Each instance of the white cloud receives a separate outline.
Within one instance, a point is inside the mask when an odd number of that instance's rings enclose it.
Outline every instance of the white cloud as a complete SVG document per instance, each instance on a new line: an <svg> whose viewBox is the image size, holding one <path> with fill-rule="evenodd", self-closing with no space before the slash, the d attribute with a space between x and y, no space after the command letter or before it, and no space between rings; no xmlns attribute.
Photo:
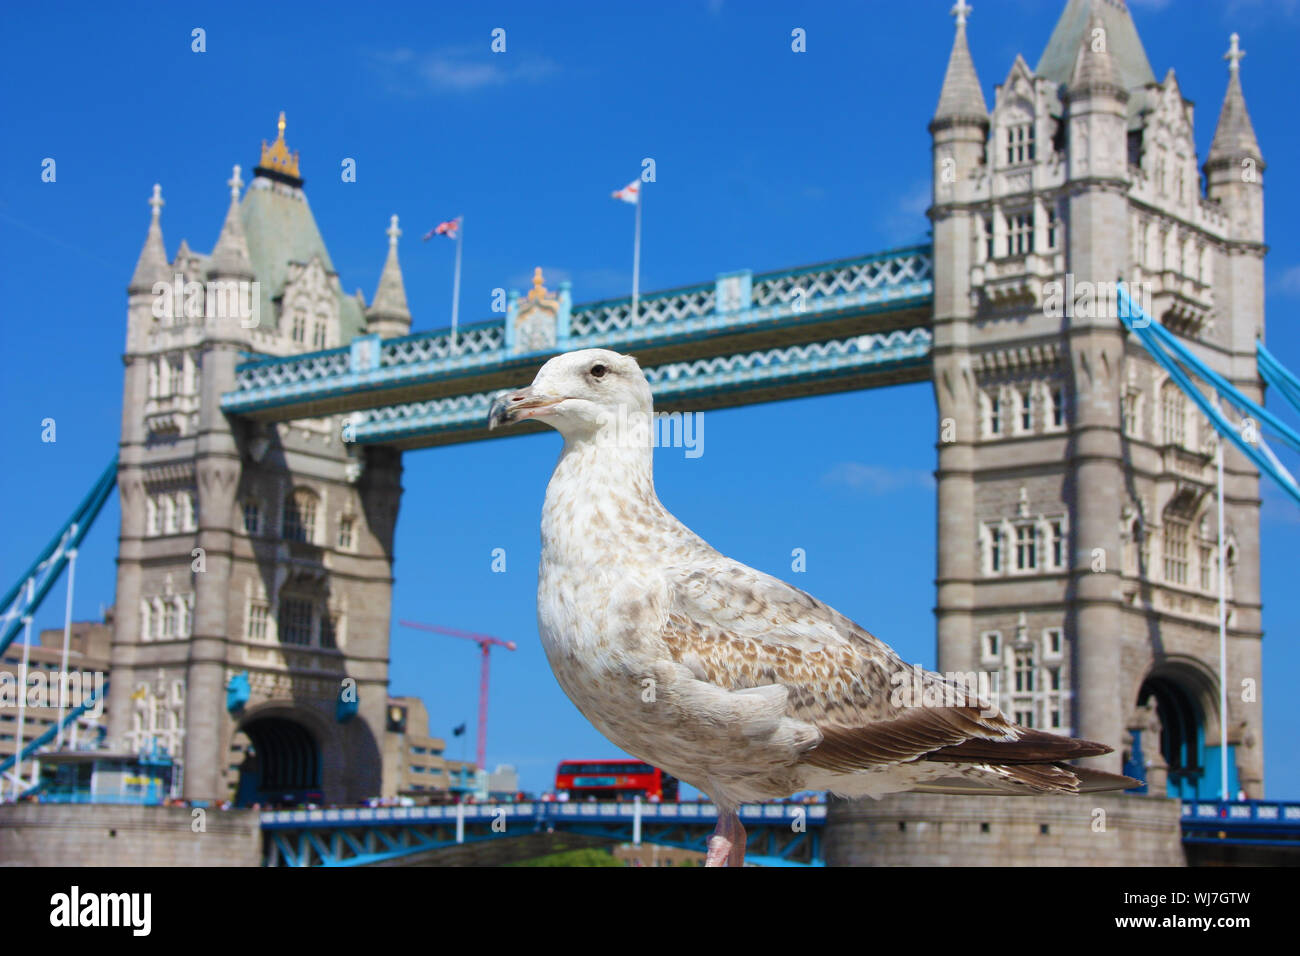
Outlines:
<svg viewBox="0 0 1300 956"><path fill-rule="evenodd" d="M932 488L934 484L933 475L928 471L867 464L855 462L844 462L834 466L822 478L822 484L837 485L874 495L882 495L897 491L918 488Z"/></svg>
<svg viewBox="0 0 1300 956"><path fill-rule="evenodd" d="M475 48L458 47L423 53L405 47L384 51L367 51L364 55L372 68L392 93L413 97L424 93L469 93L513 83L537 83L548 79L559 71L559 65L554 61L540 56L507 57Z"/></svg>
<svg viewBox="0 0 1300 956"><path fill-rule="evenodd" d="M1274 290L1286 295L1300 296L1300 265L1285 268L1273 282Z"/></svg>

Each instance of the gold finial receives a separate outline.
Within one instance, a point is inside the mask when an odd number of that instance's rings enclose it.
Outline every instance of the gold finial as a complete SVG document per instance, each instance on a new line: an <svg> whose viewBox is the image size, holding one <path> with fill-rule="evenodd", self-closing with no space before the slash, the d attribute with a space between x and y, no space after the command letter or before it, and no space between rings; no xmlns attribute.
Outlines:
<svg viewBox="0 0 1300 956"><path fill-rule="evenodd" d="M260 166L295 177L299 177L299 156L297 152L290 153L284 138L286 122L285 113L281 110L277 124L278 134L276 141L268 147L267 143L263 139Z"/></svg>
<svg viewBox="0 0 1300 956"><path fill-rule="evenodd" d="M547 297L548 292L544 285L543 271L540 266L535 268L533 279L533 288L529 293L529 298L535 300L539 300Z"/></svg>

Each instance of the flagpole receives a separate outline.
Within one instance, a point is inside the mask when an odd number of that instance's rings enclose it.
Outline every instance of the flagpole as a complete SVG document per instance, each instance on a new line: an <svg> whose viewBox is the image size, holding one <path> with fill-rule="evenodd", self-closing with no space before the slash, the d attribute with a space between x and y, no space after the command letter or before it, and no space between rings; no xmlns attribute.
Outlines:
<svg viewBox="0 0 1300 956"><path fill-rule="evenodd" d="M454 355L457 347L458 307L459 303L463 239L464 229L464 217L461 215L457 232L457 239L453 296L453 302L451 328L451 350Z"/></svg>
<svg viewBox="0 0 1300 956"><path fill-rule="evenodd" d="M638 182L635 219L634 258L634 269L632 293L631 320L632 324L636 323L638 313L639 291L639 272L641 241L641 228L642 196L644 183Z"/></svg>
<svg viewBox="0 0 1300 956"><path fill-rule="evenodd" d="M1220 695L1219 704L1220 714L1221 800L1226 802L1231 798L1228 792L1227 686L1226 623L1226 562L1224 506L1224 446L1227 440L1220 435L1217 453L1218 543L1219 585L1219 673Z"/></svg>

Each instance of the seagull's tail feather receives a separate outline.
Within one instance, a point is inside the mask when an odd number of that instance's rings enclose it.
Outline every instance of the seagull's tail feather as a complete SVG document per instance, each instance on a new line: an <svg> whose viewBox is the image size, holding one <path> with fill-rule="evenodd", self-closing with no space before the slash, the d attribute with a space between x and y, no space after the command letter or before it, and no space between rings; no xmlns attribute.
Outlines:
<svg viewBox="0 0 1300 956"><path fill-rule="evenodd" d="M925 755L925 760L958 763L989 762L999 764L1035 764L1065 761L1110 753L1114 749L1106 745L1078 738L1072 738L1017 726L1019 736L1015 739L971 738L959 744L941 748Z"/></svg>
<svg viewBox="0 0 1300 956"><path fill-rule="evenodd" d="M971 769L980 773L940 778L920 783L912 789L916 792L963 795L1018 795L1052 793L1067 793L1074 794L1124 790L1140 786L1141 781L1122 775L1092 769L1060 764L1040 765L977 765Z"/></svg>

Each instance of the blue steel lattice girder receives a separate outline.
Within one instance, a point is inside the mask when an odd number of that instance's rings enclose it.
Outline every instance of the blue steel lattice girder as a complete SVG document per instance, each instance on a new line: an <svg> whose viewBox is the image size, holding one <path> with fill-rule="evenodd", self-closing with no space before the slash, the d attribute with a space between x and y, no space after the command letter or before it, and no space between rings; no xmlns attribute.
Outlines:
<svg viewBox="0 0 1300 956"><path fill-rule="evenodd" d="M645 295L637 324L629 322L627 300L608 300L573 310L568 334L556 351L595 346L627 348L680 348L739 333L782 335L790 342L800 328L837 321L847 315L916 310L927 322L932 293L931 248L920 246L752 277L750 307L724 313L700 311L715 298L715 284ZM496 375L508 368L515 355L508 345L508 322L494 320L461 328L453 350L448 329L381 341L379 366L373 365L373 350L366 349L364 362L349 348L243 363L236 372L236 390L222 397L223 410L267 419L311 417L383 404L382 393L393 392L392 401L409 401L402 389L437 393L445 382ZM807 287L808 296L794 296L794 290ZM733 351L721 345L714 353Z"/></svg>

